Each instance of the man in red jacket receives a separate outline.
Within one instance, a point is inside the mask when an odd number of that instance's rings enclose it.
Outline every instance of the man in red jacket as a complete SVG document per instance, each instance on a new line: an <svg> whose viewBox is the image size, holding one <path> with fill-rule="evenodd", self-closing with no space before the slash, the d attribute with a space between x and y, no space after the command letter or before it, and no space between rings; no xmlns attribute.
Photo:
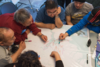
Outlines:
<svg viewBox="0 0 100 67"><path fill-rule="evenodd" d="M45 43L47 40L47 36L46 36L42 34L40 29L38 29L34 23L31 15L27 10L23 9L20 9L18 10L14 13L9 13L1 15L0 16L0 27L6 27L11 28L14 32L16 39L14 43L17 44L18 44L22 41L24 41L27 37L27 36L31 30L33 34L39 36ZM22 35L22 30L23 30L26 29L26 30Z"/></svg>

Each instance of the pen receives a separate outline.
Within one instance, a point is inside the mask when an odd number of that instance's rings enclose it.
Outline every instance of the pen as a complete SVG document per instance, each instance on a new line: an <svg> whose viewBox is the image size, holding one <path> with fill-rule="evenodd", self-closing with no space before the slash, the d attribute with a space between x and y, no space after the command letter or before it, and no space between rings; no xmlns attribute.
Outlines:
<svg viewBox="0 0 100 67"><path fill-rule="evenodd" d="M29 41L24 41L27 42L32 42L32 40L27 40Z"/></svg>
<svg viewBox="0 0 100 67"><path fill-rule="evenodd" d="M88 63L88 53L87 55L87 65Z"/></svg>
<svg viewBox="0 0 100 67"><path fill-rule="evenodd" d="M39 61L40 59L40 55L38 55Z"/></svg>
<svg viewBox="0 0 100 67"><path fill-rule="evenodd" d="M60 44L60 38L59 40L58 38L59 42L58 44Z"/></svg>

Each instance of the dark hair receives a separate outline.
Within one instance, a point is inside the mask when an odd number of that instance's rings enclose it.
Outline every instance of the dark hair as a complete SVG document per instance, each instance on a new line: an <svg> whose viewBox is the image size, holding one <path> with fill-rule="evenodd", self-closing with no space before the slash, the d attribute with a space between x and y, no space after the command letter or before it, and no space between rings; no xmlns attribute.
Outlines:
<svg viewBox="0 0 100 67"><path fill-rule="evenodd" d="M21 55L18 59L18 62L16 64L12 64L15 65L17 67L42 67L42 66L38 58L38 54L36 52L32 51L29 51L25 52L22 54ZM6 67L10 67L11 66L12 67L10 63L9 65L4 66Z"/></svg>
<svg viewBox="0 0 100 67"><path fill-rule="evenodd" d="M52 0L47 0L45 3L45 8L48 9L58 8L58 3L56 1Z"/></svg>
<svg viewBox="0 0 100 67"><path fill-rule="evenodd" d="M74 0L72 1L76 1L84 3L86 0Z"/></svg>

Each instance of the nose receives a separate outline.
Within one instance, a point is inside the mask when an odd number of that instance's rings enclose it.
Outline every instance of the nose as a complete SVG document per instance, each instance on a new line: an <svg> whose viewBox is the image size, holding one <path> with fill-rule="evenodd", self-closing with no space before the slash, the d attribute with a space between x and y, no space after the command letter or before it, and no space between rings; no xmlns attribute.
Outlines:
<svg viewBox="0 0 100 67"><path fill-rule="evenodd" d="M14 41L16 39L15 35L14 37Z"/></svg>
<svg viewBox="0 0 100 67"><path fill-rule="evenodd" d="M77 3L77 7L78 6L81 4Z"/></svg>
<svg viewBox="0 0 100 67"><path fill-rule="evenodd" d="M32 21L31 24L33 23Z"/></svg>
<svg viewBox="0 0 100 67"><path fill-rule="evenodd" d="M54 14L51 14L51 17L54 17Z"/></svg>

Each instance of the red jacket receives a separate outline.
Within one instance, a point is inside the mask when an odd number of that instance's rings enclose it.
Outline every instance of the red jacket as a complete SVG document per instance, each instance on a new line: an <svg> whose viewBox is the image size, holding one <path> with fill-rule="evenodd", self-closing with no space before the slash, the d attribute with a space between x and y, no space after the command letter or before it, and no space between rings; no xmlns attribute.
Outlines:
<svg viewBox="0 0 100 67"><path fill-rule="evenodd" d="M23 41L27 38L27 34L25 33L21 34L23 29L27 29L27 27L24 26L20 24L14 20L14 13L9 13L1 15L0 16L0 27L6 27L11 28L14 32L16 38L15 43L15 44L19 44L21 40L22 41ZM33 22L28 28L28 29L30 29L35 36L38 32L41 32L41 30L37 28L35 24Z"/></svg>

